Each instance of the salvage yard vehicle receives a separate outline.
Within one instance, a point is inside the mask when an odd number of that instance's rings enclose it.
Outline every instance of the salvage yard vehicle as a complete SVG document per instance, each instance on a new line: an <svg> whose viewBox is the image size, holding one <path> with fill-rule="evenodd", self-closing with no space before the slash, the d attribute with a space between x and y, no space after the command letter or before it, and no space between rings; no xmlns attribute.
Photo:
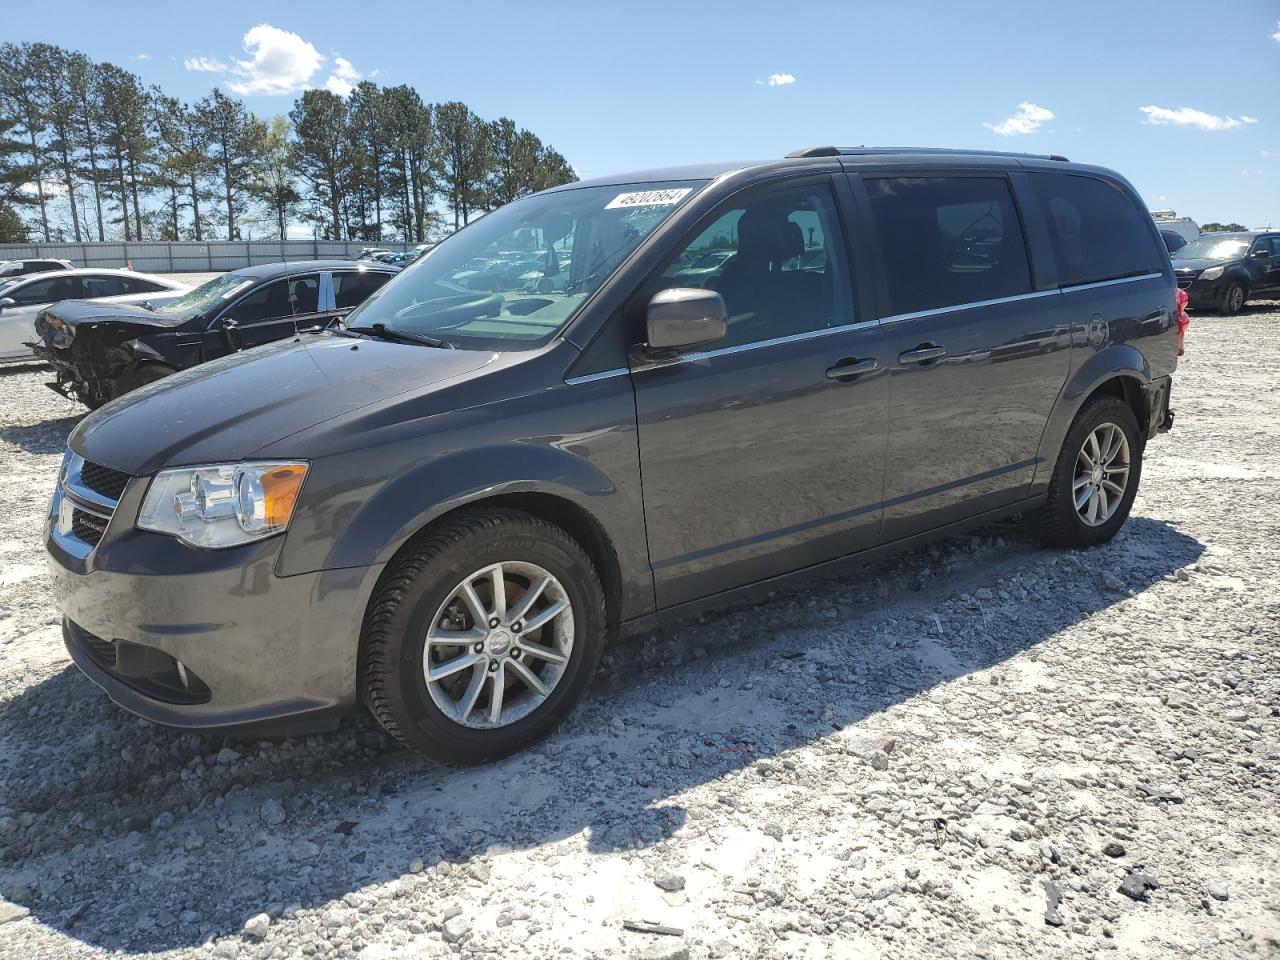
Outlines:
<svg viewBox="0 0 1280 960"><path fill-rule="evenodd" d="M49 387L94 409L142 385L227 354L294 335L299 329L323 326L339 319L378 289L398 271L395 267L336 260L267 264L226 273L168 302L128 307L111 302L67 301L43 310L35 318L35 334L41 341L30 345L36 355L53 366L57 376Z"/></svg>
<svg viewBox="0 0 1280 960"><path fill-rule="evenodd" d="M33 335L33 322L42 309L59 301L71 299L92 301L97 309L126 308L146 312L146 306L163 304L189 291L189 287L161 277L121 270L90 268L60 268L19 275L0 281L0 362L29 361L36 359L38 353L29 343Z"/></svg>
<svg viewBox="0 0 1280 960"><path fill-rule="evenodd" d="M23 275L53 271L73 269L73 265L70 261L63 259L39 258L36 259L0 260L0 280Z"/></svg>
<svg viewBox="0 0 1280 960"><path fill-rule="evenodd" d="M361 701L401 743L450 762L491 760L527 746L552 730L587 689L607 638L655 626L1013 514L1027 514L1048 544L1080 548L1109 541L1129 516L1149 439L1173 423L1168 400L1179 347L1175 280L1162 240L1131 186L1114 172L1057 158L955 151L818 147L759 164L693 166L566 185L508 204L461 230L351 313L346 327L267 346L153 383L87 418L71 434L44 533L66 644L76 664L122 706L153 721L193 729L275 734L325 728ZM474 269L532 244L561 282L544 293L511 271ZM708 251L729 249L717 274L688 287L680 272Z"/></svg>
<svg viewBox="0 0 1280 960"><path fill-rule="evenodd" d="M1207 233L1171 254L1178 287L1187 291L1191 308L1209 308L1227 315L1237 314L1252 296L1280 297L1280 231L1249 231L1232 233Z"/></svg>

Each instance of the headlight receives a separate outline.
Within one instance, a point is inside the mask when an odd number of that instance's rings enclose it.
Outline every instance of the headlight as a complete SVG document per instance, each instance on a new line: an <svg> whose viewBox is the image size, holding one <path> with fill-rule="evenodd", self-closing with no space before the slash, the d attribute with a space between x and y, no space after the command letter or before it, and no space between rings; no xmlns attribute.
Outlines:
<svg viewBox="0 0 1280 960"><path fill-rule="evenodd" d="M1200 273L1200 279L1205 280L1213 280L1217 279L1223 275L1225 267L1223 266L1216 267L1210 268Z"/></svg>
<svg viewBox="0 0 1280 960"><path fill-rule="evenodd" d="M288 527L308 465L294 462L251 462L236 464L202 466L162 471L150 483L137 523L138 528L174 536L197 547L224 548L259 540L283 531Z"/></svg>

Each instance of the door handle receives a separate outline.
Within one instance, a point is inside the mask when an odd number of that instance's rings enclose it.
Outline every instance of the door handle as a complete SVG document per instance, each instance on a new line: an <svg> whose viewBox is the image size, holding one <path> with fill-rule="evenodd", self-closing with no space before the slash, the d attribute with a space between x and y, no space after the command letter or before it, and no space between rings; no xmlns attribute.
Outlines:
<svg viewBox="0 0 1280 960"><path fill-rule="evenodd" d="M859 359L850 357L841 359L834 365L826 370L826 378L841 381L851 379L860 375L875 371L879 366L877 360L873 358Z"/></svg>
<svg viewBox="0 0 1280 960"><path fill-rule="evenodd" d="M947 352L944 347L926 342L911 350L906 351L900 354L898 358L900 364L915 364L919 365L931 363L945 356Z"/></svg>

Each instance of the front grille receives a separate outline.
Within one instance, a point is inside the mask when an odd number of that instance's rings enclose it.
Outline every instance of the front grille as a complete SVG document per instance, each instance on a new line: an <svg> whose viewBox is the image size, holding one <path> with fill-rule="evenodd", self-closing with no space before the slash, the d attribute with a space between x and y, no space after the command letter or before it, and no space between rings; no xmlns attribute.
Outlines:
<svg viewBox="0 0 1280 960"><path fill-rule="evenodd" d="M79 539L91 545L96 545L101 539L104 534L109 521L106 519L78 508L73 508L72 517L72 532Z"/></svg>
<svg viewBox="0 0 1280 960"><path fill-rule="evenodd" d="M82 463L80 473L80 482L86 487L102 496L114 501L119 500L130 478L128 474L86 460Z"/></svg>

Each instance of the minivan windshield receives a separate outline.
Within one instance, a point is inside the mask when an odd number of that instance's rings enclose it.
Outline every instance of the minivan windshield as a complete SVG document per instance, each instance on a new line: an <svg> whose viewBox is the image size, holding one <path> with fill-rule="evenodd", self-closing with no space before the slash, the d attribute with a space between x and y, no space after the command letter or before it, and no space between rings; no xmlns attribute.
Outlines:
<svg viewBox="0 0 1280 960"><path fill-rule="evenodd" d="M668 181L564 189L516 201L479 219L429 251L350 313L347 326L368 329L379 323L387 330L430 336L455 347L478 349L526 349L546 341L565 325L579 307L659 224L698 191L707 181Z"/></svg>
<svg viewBox="0 0 1280 960"><path fill-rule="evenodd" d="M233 272L222 275L206 282L170 302L152 308L154 312L184 323L197 317L205 315L225 303L238 292L253 283L253 279Z"/></svg>
<svg viewBox="0 0 1280 960"><path fill-rule="evenodd" d="M1193 260L1197 259L1220 260L1229 260L1243 257L1249 245L1249 239L1229 238L1215 238L1211 236L1202 236L1179 248L1173 255L1174 260Z"/></svg>

